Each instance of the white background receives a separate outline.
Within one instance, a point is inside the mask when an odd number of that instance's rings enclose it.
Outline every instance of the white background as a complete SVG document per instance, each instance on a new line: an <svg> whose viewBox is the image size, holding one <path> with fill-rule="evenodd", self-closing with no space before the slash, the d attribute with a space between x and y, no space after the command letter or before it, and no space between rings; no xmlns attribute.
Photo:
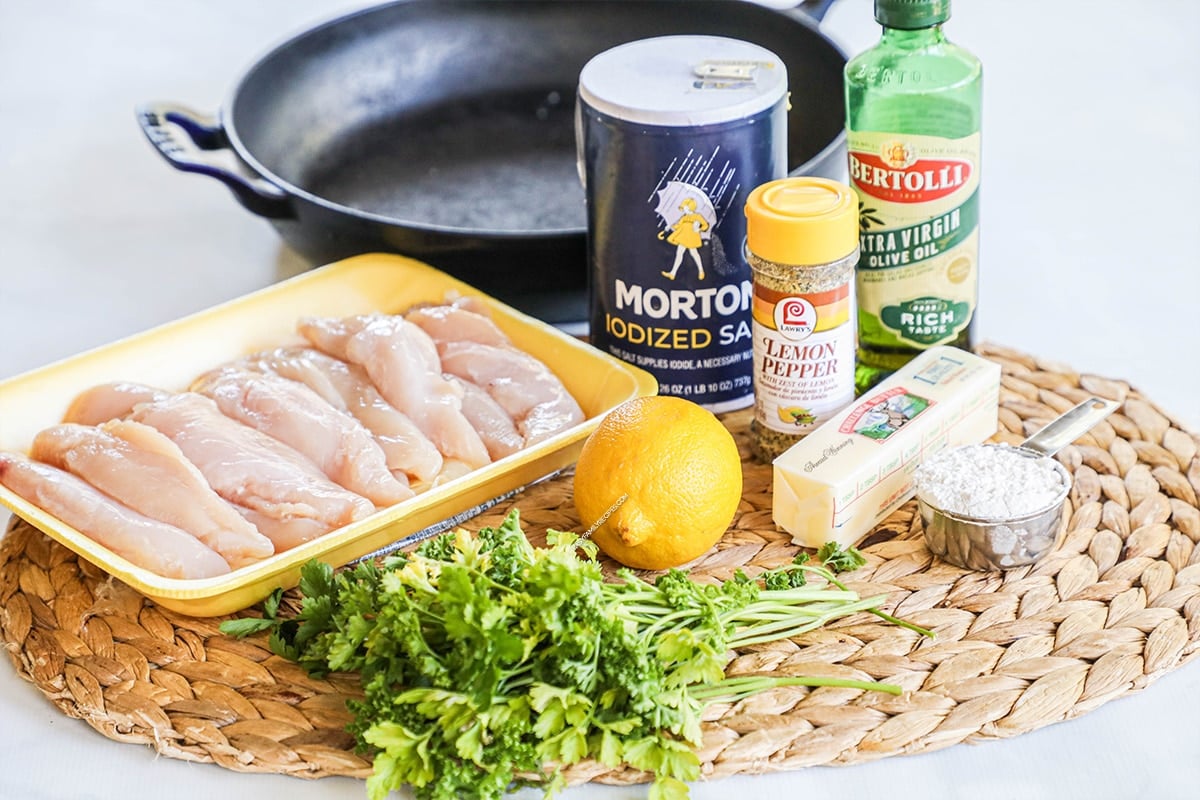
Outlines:
<svg viewBox="0 0 1200 800"><path fill-rule="evenodd" d="M985 64L981 338L1060 361L1084 371L1128 380L1177 419L1200 431L1200 325L1194 308L1200 296L1196 235L1200 228L1200 47L1200 5L1191 0L1005 0L956 0L947 33L979 55ZM271 43L360 3L337 0L216 0L209 2L4 2L0 11L0 380L250 291L305 269L266 223L241 209L219 183L173 171L152 152L135 125L133 108L146 100L170 99L207 111L217 110L242 71ZM910 796L992 798L1191 798L1200 790L1200 666L1190 664L1141 693L1109 704L1079 719L1008 740L843 768L815 768L783 775L743 777L694 786L693 798L862 797ZM244 799L287 796L293 800L364 797L363 784L346 778L309 782L162 759L145 747L115 743L63 714L0 662L0 798ZM878 37L869 0L840 0L823 27L850 54L866 48ZM567 800L636 798L645 788L585 787L568 790Z"/></svg>

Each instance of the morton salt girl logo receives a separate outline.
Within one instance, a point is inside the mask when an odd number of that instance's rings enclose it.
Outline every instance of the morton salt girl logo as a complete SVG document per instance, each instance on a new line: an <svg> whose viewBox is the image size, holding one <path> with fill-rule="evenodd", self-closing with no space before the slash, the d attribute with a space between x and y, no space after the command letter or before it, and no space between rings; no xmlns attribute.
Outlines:
<svg viewBox="0 0 1200 800"><path fill-rule="evenodd" d="M703 188L681 180L669 180L655 191L655 211L660 221L659 239L675 246L673 263L669 271L663 270L661 275L674 281L686 256L694 263L699 281L705 279L704 261L700 249L710 242L712 230L717 223L717 213L712 200Z"/></svg>
<svg viewBox="0 0 1200 800"><path fill-rule="evenodd" d="M658 200L655 210L666 227L658 232L658 238L676 247L673 264L670 270L660 273L667 278L674 281L686 254L694 262L699 280L705 280L705 271L700 248L710 240L712 229L716 222L716 213L711 201L701 188L679 181L669 181L664 188L657 192Z"/></svg>
<svg viewBox="0 0 1200 800"><path fill-rule="evenodd" d="M918 158L910 145L902 140L889 140L883 144L878 153L851 152L849 156L851 177L857 189L881 200L900 203L923 203L947 197L965 185L971 177L972 167L970 162L960 159Z"/></svg>
<svg viewBox="0 0 1200 800"><path fill-rule="evenodd" d="M736 203L741 185L737 178L738 170L732 161L721 153L722 148L718 146L708 153L691 150L681 157L673 157L647 199L657 217L658 239L674 246L669 267L662 270L660 275L674 282L683 268L685 276L692 269L698 280L705 281L709 269L726 280L741 271L725 252L719 238L714 236L725 216Z"/></svg>

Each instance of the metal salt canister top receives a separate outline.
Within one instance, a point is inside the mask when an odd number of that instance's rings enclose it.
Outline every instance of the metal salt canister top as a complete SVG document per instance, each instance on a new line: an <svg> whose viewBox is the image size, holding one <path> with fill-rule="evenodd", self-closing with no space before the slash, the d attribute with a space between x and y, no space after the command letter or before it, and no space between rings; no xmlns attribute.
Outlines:
<svg viewBox="0 0 1200 800"><path fill-rule="evenodd" d="M753 402L752 281L746 253L743 207L752 188L787 174L786 100L787 76L782 59L763 47L739 40L712 36L668 36L630 42L596 55L580 74L577 131L580 173L587 197L591 343L652 373L660 383L660 393L688 398L717 413L744 407Z"/></svg>

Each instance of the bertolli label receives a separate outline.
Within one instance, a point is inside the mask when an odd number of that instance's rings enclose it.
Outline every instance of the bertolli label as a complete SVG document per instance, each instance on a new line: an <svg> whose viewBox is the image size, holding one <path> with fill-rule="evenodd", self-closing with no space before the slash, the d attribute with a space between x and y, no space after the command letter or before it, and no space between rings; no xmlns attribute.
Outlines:
<svg viewBox="0 0 1200 800"><path fill-rule="evenodd" d="M896 346L923 348L951 341L971 321L977 302L978 264L979 134L959 139L871 132L850 132L848 140L851 184L859 195L862 256L857 274L860 325L876 345L890 336Z"/></svg>
<svg viewBox="0 0 1200 800"><path fill-rule="evenodd" d="M914 161L899 169L891 168L882 155L867 153L850 153L850 171L852 179L860 191L880 200L901 203L926 203L946 197L966 185L974 170L971 162L958 159L923 159ZM901 142L894 142L891 146L901 154L901 165L909 156L909 148Z"/></svg>

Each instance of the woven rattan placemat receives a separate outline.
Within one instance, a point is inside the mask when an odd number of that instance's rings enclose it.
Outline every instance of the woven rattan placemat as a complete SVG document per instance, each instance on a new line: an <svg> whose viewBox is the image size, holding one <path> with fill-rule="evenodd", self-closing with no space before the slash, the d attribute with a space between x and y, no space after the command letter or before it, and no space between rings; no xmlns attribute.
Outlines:
<svg viewBox="0 0 1200 800"><path fill-rule="evenodd" d="M1069 529L1062 546L1036 565L1001 573L967 572L934 559L925 548L913 502L889 516L862 544L869 563L850 576L849 584L863 595L887 594L887 609L937 632L934 642L863 613L811 634L738 653L727 671L825 674L881 680L905 687L901 697L843 689L788 687L709 711L701 755L705 777L850 763L1015 735L1081 715L1117 697L1140 690L1200 652L1200 463L1198 441L1124 382L1086 375L1001 348L985 347L980 352L1004 365L999 438L1015 443L1091 394L1124 401L1116 413L1058 456L1074 473ZM353 752L344 701L356 693L356 675L317 680L268 651L264 636L238 641L218 633L219 619L190 619L156 606L17 519L0 546L0 631L16 669L67 715L82 719L109 738L149 745L168 757L216 763L231 769L312 777L369 774L369 762ZM744 499L731 530L714 552L695 565L694 575L725 578L741 567L750 573L789 560L797 550L771 523L770 469L746 457ZM548 528L577 529L568 475L541 483L467 524L472 529L497 522L515 505L534 540ZM571 782L632 783L648 776L586 762L569 770ZM745 455L748 413L725 417Z"/></svg>

